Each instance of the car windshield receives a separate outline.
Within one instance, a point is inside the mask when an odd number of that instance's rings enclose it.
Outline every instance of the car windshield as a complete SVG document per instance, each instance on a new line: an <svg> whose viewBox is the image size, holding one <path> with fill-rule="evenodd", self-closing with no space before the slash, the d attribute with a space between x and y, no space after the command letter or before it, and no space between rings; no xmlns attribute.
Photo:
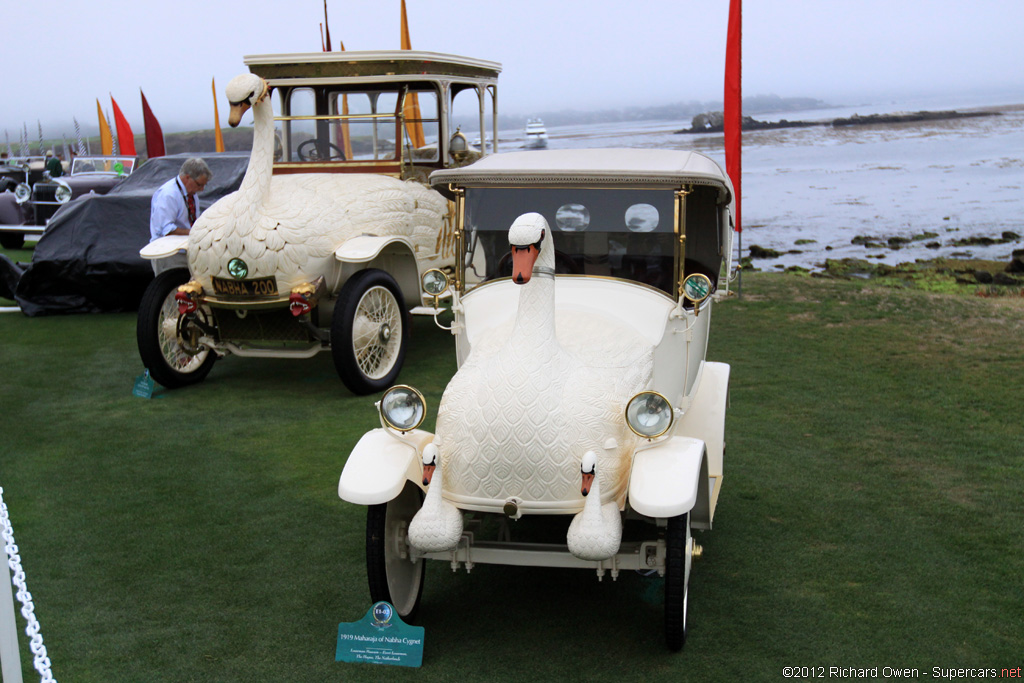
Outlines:
<svg viewBox="0 0 1024 683"><path fill-rule="evenodd" d="M556 253L556 272L622 278L648 284L673 296L675 276L674 194L669 190L630 189L519 188L471 188L466 190L465 227L466 236L465 277L468 286L511 274L507 232L513 221L522 213L537 212L545 217L552 232Z"/></svg>
<svg viewBox="0 0 1024 683"><path fill-rule="evenodd" d="M436 161L439 124L437 96L433 90L420 90L409 93L404 112L400 111L403 93L399 90L343 91L326 88L279 88L274 101L279 137L276 155L281 162L366 161L398 160L395 138L401 138L414 160ZM407 123L403 130L399 124L403 116Z"/></svg>
<svg viewBox="0 0 1024 683"><path fill-rule="evenodd" d="M119 175L128 175L133 171L135 164L135 159L130 157L78 157L73 160L70 176L88 173L109 173Z"/></svg>

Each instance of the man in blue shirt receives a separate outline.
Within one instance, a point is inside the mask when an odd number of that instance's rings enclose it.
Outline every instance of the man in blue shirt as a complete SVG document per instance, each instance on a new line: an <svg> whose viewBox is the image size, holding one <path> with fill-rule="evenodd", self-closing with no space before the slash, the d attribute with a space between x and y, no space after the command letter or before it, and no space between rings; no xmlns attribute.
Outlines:
<svg viewBox="0 0 1024 683"><path fill-rule="evenodd" d="M198 214L197 201L195 195L202 192L212 175L210 168L202 158L190 158L185 161L178 175L168 181L158 188L151 199L151 218L150 223L151 241L167 235L187 235Z"/></svg>

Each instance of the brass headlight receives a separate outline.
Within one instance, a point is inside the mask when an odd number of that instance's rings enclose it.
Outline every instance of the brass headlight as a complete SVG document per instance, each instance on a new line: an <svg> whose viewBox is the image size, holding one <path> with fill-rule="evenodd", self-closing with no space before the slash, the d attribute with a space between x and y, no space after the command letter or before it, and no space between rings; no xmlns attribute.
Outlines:
<svg viewBox="0 0 1024 683"><path fill-rule="evenodd" d="M396 385L386 391L379 404L379 410L383 421L387 426L402 432L408 432L418 427L424 421L426 410L425 399L419 391L412 387L404 385Z"/></svg>
<svg viewBox="0 0 1024 683"><path fill-rule="evenodd" d="M626 421L630 429L639 436L649 439L657 438L670 430L674 420L674 412L668 400L659 393L652 391L645 391L634 396L626 406Z"/></svg>
<svg viewBox="0 0 1024 683"><path fill-rule="evenodd" d="M435 297L439 297L450 287L450 281L447 274L437 268L428 270L424 273L421 279L423 290L429 295Z"/></svg>

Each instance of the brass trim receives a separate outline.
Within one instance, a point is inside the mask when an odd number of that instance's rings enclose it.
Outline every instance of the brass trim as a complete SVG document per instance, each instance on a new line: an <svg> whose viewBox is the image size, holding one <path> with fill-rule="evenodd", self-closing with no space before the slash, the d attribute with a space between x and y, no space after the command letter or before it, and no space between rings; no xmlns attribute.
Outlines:
<svg viewBox="0 0 1024 683"><path fill-rule="evenodd" d="M676 261L674 270L677 274L677 297L682 297L682 286L685 273L685 244L687 235L686 222L686 197L693 192L692 185L686 185L674 193L675 201L675 212L674 229L678 239L675 257Z"/></svg>
<svg viewBox="0 0 1024 683"><path fill-rule="evenodd" d="M422 424L425 419L427 412L427 403L422 393L415 388L409 385L394 385L384 392L378 404L378 409L382 422L388 427L404 434L417 428ZM407 389L413 392L419 399L423 407L422 414L419 421L414 426L404 429L392 424L387 418L383 407L384 399L387 395L397 389Z"/></svg>
<svg viewBox="0 0 1024 683"><path fill-rule="evenodd" d="M658 438L669 432L674 424L675 418L675 414L674 409L670 401L662 393L652 390L648 390L636 393L627 403L624 413L624 418L628 428L639 437L650 440ZM628 418L629 407L636 399L646 394L652 394L657 396L664 400L670 411L671 418L666 428L657 434L653 435L649 435L643 434L634 429Z"/></svg>
<svg viewBox="0 0 1024 683"><path fill-rule="evenodd" d="M332 120L345 121L357 119L394 119L400 116L390 111L389 113L369 114L347 114L314 115L276 116L274 122L280 121L284 122L291 121L316 120ZM430 122L434 122L439 119L420 119L421 121Z"/></svg>
<svg viewBox="0 0 1024 683"><path fill-rule="evenodd" d="M463 285L465 278L465 255L464 248L465 202L465 189L461 188L456 188L449 186L450 191L455 195L456 201L456 222L454 230L454 234L456 258L456 264L454 290L460 294L464 294Z"/></svg>

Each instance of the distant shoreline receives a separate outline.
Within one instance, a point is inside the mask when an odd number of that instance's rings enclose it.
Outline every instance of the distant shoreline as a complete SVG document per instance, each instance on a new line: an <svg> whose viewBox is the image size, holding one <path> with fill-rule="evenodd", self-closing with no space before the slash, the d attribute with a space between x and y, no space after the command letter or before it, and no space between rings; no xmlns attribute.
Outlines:
<svg viewBox="0 0 1024 683"><path fill-rule="evenodd" d="M904 112L897 112L886 114L874 114L862 116L855 114L849 117L841 117L828 120L796 120L762 121L749 117L742 117L742 130L746 131L823 126L842 127L882 124L914 123L918 122L994 116L1001 116L1004 111L1011 111L1022 105L1011 105L1002 107L982 108L965 111L951 110ZM724 117L722 112L708 112L693 116L690 128L676 130L675 134L695 134L718 133L724 131Z"/></svg>

